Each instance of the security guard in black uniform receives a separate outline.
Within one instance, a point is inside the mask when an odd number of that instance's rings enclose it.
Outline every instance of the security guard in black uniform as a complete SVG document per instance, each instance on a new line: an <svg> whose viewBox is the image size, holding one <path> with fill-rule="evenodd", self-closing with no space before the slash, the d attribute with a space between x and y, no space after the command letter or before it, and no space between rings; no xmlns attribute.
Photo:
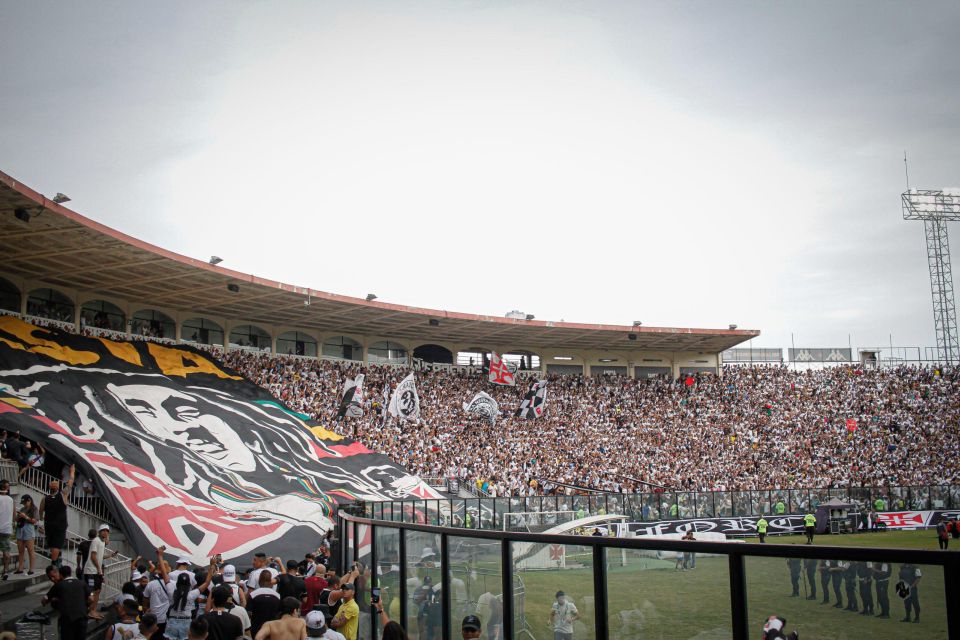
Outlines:
<svg viewBox="0 0 960 640"><path fill-rule="evenodd" d="M899 571L899 579L904 582L909 589L909 594L904 598L905 616L900 622L911 622L911 608L915 611L915 617L912 622L919 623L920 619L920 615L919 592L918 585L922 575L920 570L916 565L908 564L903 564Z"/></svg>
<svg viewBox="0 0 960 640"><path fill-rule="evenodd" d="M881 611L877 616L879 618L889 618L889 586L892 570L891 565L887 563L875 562L872 565L877 601Z"/></svg>
<svg viewBox="0 0 960 640"><path fill-rule="evenodd" d="M829 595L830 571L831 561L827 560L821 560L819 565L820 577L820 585L823 597L821 604L829 604Z"/></svg>
<svg viewBox="0 0 960 640"><path fill-rule="evenodd" d="M868 562L855 562L858 577L860 598L862 604L861 615L873 615L874 611L872 584L872 571Z"/></svg>
<svg viewBox="0 0 960 640"><path fill-rule="evenodd" d="M835 601L834 608L843 608L843 600L841 594L841 584L844 572L844 568L841 561L837 560L830 561L830 573L832 582L833 590L835 594Z"/></svg>
<svg viewBox="0 0 960 640"><path fill-rule="evenodd" d="M808 600L816 600L817 596L816 581L816 572L818 561L815 559L805 559L803 563L810 591L806 598Z"/></svg>
<svg viewBox="0 0 960 640"><path fill-rule="evenodd" d="M799 597L799 583L801 572L801 559L797 558L788 558L787 561L790 573L790 577L792 588L791 597Z"/></svg>
<svg viewBox="0 0 960 640"><path fill-rule="evenodd" d="M849 561L841 561L841 565L843 569L844 584L847 601L846 611L857 612L859 610L856 596L857 586L857 570L856 563Z"/></svg>

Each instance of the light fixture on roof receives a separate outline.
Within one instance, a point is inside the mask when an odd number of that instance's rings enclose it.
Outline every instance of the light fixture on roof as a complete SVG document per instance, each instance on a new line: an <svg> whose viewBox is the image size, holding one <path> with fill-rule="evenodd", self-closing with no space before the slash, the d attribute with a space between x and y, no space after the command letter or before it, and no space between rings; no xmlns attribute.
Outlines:
<svg viewBox="0 0 960 640"><path fill-rule="evenodd" d="M14 212L14 216L18 219L25 223L29 222L31 218L31 214L27 209L23 208L17 208Z"/></svg>
<svg viewBox="0 0 960 640"><path fill-rule="evenodd" d="M729 326L729 330L736 330L738 327L738 325L734 324L730 324Z"/></svg>
<svg viewBox="0 0 960 640"><path fill-rule="evenodd" d="M639 327L642 325L642 321L636 320L634 320L632 324L633 324L633 327Z"/></svg>
<svg viewBox="0 0 960 640"><path fill-rule="evenodd" d="M370 293L365 297L366 301L372 301L377 299L377 295Z"/></svg>
<svg viewBox="0 0 960 640"><path fill-rule="evenodd" d="M232 292L237 294L240 290L239 284L231 283L227 285L227 289Z"/></svg>
<svg viewBox="0 0 960 640"><path fill-rule="evenodd" d="M71 198L62 193L58 193L52 198L53 202L57 204L62 204L71 201Z"/></svg>
<svg viewBox="0 0 960 640"><path fill-rule="evenodd" d="M535 319L535 316L532 314L526 314L525 319L529 321Z"/></svg>
<svg viewBox="0 0 960 640"><path fill-rule="evenodd" d="M213 255L209 260L209 264L213 265L217 265L223 261L223 259L215 255Z"/></svg>

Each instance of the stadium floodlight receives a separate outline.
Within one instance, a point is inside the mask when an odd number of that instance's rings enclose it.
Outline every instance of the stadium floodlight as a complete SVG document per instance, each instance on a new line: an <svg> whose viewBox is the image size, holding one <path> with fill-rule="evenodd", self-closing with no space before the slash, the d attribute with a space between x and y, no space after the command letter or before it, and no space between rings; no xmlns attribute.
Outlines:
<svg viewBox="0 0 960 640"><path fill-rule="evenodd" d="M736 324L731 324L728 326L729 330L736 330L738 327L738 325Z"/></svg>
<svg viewBox="0 0 960 640"><path fill-rule="evenodd" d="M639 327L642 325L642 321L636 320L633 321L633 326L635 327Z"/></svg>
<svg viewBox="0 0 960 640"><path fill-rule="evenodd" d="M367 294L365 299L369 302L372 301L376 300L378 296L374 294L370 293L368 294Z"/></svg>
<svg viewBox="0 0 960 640"><path fill-rule="evenodd" d="M223 261L223 259L215 255L213 255L209 260L209 264L213 265L217 265Z"/></svg>
<svg viewBox="0 0 960 640"><path fill-rule="evenodd" d="M527 314L525 317L526 320L530 321L535 319L535 316L532 314Z"/></svg>
<svg viewBox="0 0 960 640"><path fill-rule="evenodd" d="M14 216L18 219L25 223L29 222L31 218L31 214L27 209L21 208L17 208L14 212Z"/></svg>
<svg viewBox="0 0 960 640"><path fill-rule="evenodd" d="M58 193L52 198L53 202L57 204L62 204L71 201L71 198L62 193Z"/></svg>

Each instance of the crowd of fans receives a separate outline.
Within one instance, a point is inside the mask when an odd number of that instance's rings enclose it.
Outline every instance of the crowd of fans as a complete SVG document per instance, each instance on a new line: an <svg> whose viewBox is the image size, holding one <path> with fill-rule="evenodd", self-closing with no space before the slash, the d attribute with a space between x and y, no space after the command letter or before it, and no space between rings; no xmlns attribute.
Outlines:
<svg viewBox="0 0 960 640"><path fill-rule="evenodd" d="M799 372L786 367L727 367L721 376L705 373L684 375L677 379L635 379L613 376L549 376L546 412L535 420L513 417L527 387L521 380L516 387L491 386L484 376L451 370L417 372L421 411L419 423L404 422L385 416L384 386L394 386L409 372L403 368L252 353L237 349L224 355L227 364L294 408L388 456L417 475L481 483L494 495L532 495L551 491L560 483L617 491L650 490L644 482L680 490L737 490L803 487L954 484L960 467L960 368L924 367L873 369L840 366ZM345 380L364 372L363 417L336 421L340 395ZM462 405L482 389L497 399L502 414L492 426L485 418L466 414Z"/></svg>

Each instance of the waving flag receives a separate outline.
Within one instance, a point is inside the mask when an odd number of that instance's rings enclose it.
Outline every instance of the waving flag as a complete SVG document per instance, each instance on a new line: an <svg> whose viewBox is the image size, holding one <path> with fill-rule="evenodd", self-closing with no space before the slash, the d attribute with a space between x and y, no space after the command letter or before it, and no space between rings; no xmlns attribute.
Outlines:
<svg viewBox="0 0 960 640"><path fill-rule="evenodd" d="M489 363L488 380L493 384L505 386L516 386L515 377L514 373L496 352L492 352Z"/></svg>
<svg viewBox="0 0 960 640"><path fill-rule="evenodd" d="M477 415L486 418L491 424L495 423L496 418L499 414L499 406L496 400L486 393L481 391L477 393L469 403L464 403L463 408L468 413Z"/></svg>
<svg viewBox="0 0 960 640"><path fill-rule="evenodd" d="M364 374L358 374L355 379L347 379L345 383L337 418L339 420L345 417L357 418L363 415L362 404L363 392L362 387L364 378Z"/></svg>
<svg viewBox="0 0 960 640"><path fill-rule="evenodd" d="M401 499L432 490L389 460L285 407L260 387L229 370L208 353L193 348L144 341L126 342L83 336L32 325L12 316L0 316L0 428L20 432L95 481L98 492L136 550L166 546L170 554L187 556L198 565L219 552L225 559L243 557L265 546L286 558L316 545L317 537L334 525L331 515L336 503L363 500Z"/></svg>
<svg viewBox="0 0 960 640"><path fill-rule="evenodd" d="M545 409L547 393L547 380L541 380L532 384L523 399L520 406L516 411L515 416L527 419L533 419L542 415Z"/></svg>
<svg viewBox="0 0 960 640"><path fill-rule="evenodd" d="M420 417L420 406L413 372L412 372L400 382L391 397L388 409L389 414L403 421L418 421Z"/></svg>

